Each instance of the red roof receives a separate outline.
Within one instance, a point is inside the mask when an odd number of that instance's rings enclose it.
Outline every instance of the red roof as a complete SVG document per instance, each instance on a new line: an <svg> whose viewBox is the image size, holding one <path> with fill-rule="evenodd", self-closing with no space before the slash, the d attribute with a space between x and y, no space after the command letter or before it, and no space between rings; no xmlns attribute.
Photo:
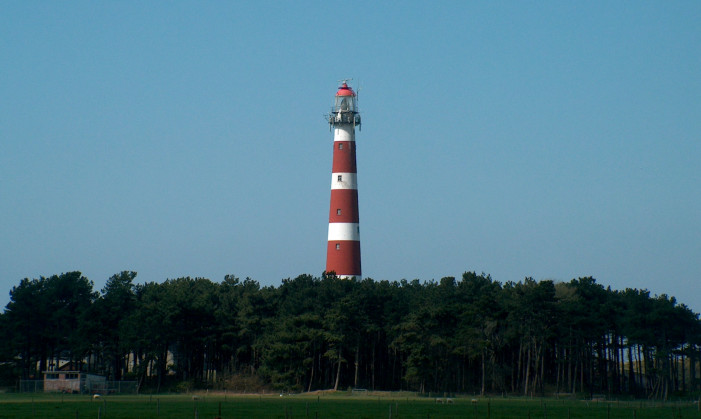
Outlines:
<svg viewBox="0 0 701 419"><path fill-rule="evenodd" d="M346 84L348 83L343 83L336 94L336 96L355 96L355 94L352 89Z"/></svg>

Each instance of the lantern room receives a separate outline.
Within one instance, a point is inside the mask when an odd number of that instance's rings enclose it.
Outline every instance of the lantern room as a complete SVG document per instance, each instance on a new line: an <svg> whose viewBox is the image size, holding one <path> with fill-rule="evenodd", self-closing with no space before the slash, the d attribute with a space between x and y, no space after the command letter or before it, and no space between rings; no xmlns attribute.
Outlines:
<svg viewBox="0 0 701 419"><path fill-rule="evenodd" d="M327 116L330 126L349 124L360 128L361 121L357 106L357 95L347 83L345 79L335 95L335 101L330 114Z"/></svg>
<svg viewBox="0 0 701 419"><path fill-rule="evenodd" d="M354 91L344 82L341 86L336 94L335 98L335 102L333 111L334 113L341 112L357 112L356 99L356 95Z"/></svg>

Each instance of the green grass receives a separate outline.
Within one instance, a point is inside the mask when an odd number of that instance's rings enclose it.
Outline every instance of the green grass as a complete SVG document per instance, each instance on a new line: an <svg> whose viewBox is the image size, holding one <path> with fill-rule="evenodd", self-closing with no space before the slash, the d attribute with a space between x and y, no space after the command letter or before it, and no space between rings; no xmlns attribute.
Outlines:
<svg viewBox="0 0 701 419"><path fill-rule="evenodd" d="M331 395L297 395L281 397L277 395L252 396L212 395L198 394L196 400L190 395L170 395L108 396L95 400L85 395L37 394L0 394L0 418L67 418L136 419L165 418L169 419L186 418L212 419L218 416L221 408L221 419L246 418L288 418L293 419L320 418L390 418L394 419L445 418L557 418L652 419L701 418L701 412L695 404L678 402L674 403L640 401L620 402L597 402L574 400L499 398L490 399L482 398L473 403L471 398L454 398L450 404L436 403L436 398L401 397L397 394L376 396L354 396L344 392Z"/></svg>

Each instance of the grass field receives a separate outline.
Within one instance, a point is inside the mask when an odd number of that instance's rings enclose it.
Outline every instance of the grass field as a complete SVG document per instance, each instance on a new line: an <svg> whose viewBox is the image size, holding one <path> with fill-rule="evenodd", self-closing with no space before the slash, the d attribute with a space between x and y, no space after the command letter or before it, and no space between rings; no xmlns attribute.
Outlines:
<svg viewBox="0 0 701 419"><path fill-rule="evenodd" d="M195 418L199 419L268 418L312 419L325 418L388 418L392 419L427 418L553 418L658 419L701 418L701 412L696 404L685 402L657 402L641 401L619 402L598 402L575 400L500 398L478 398L474 403L472 397L451 399L449 403L439 403L436 398L402 397L398 394L374 396L357 396L342 392L337 394L281 396L277 395L247 396L217 394L177 395L142 395L136 396L116 395L93 399L86 395L35 394L0 394L0 418L57 418L76 419L93 418L106 419Z"/></svg>

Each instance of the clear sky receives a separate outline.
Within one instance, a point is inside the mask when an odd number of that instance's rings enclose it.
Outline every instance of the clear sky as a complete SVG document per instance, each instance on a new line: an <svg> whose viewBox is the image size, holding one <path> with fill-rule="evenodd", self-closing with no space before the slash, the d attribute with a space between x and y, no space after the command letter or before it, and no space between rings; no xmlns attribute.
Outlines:
<svg viewBox="0 0 701 419"><path fill-rule="evenodd" d="M672 295L698 312L701 306L701 1L559 1L400 2L200 1L4 1L0 7L0 305L8 303L10 289L21 280L79 270L101 289L108 277L123 270L137 271L139 283L188 276L221 281L227 273L277 287L282 279L307 273L319 276L325 268L333 137L323 117L329 110L340 78L353 78L363 119L357 150L363 274L376 280L437 279L470 271L489 273L500 283L531 278L564 281L587 275L614 289L641 288Z"/></svg>

